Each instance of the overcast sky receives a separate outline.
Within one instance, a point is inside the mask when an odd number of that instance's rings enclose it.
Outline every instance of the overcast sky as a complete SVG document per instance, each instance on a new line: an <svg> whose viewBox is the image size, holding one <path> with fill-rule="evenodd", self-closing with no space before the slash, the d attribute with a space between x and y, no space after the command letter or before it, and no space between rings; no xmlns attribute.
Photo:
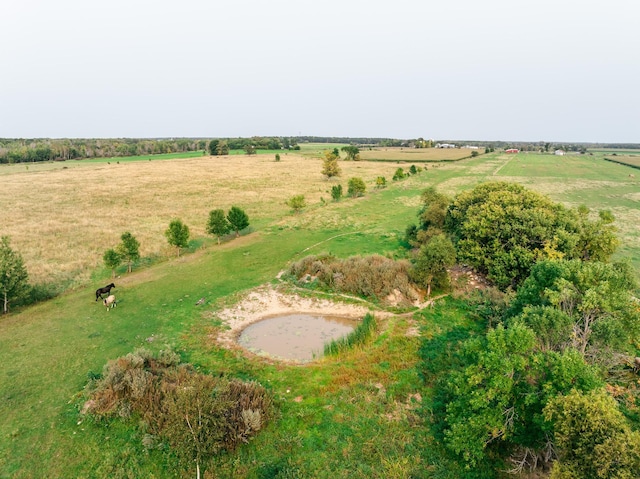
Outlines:
<svg viewBox="0 0 640 479"><path fill-rule="evenodd" d="M296 135L450 139L609 142L640 142L640 0L387 0L0 0L0 137L228 137L262 135L292 136Z"/></svg>

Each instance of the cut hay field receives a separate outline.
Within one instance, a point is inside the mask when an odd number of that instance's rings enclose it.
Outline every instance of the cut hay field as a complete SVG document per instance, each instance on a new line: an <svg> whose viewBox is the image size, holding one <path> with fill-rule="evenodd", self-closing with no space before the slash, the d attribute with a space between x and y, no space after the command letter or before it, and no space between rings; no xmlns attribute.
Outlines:
<svg viewBox="0 0 640 479"><path fill-rule="evenodd" d="M471 157L473 151L480 152L477 150L462 148L453 148L449 149L443 148L424 148L420 149L410 148L389 147L385 148L361 149L360 156L363 160L379 161L412 162L430 162L453 161Z"/></svg>

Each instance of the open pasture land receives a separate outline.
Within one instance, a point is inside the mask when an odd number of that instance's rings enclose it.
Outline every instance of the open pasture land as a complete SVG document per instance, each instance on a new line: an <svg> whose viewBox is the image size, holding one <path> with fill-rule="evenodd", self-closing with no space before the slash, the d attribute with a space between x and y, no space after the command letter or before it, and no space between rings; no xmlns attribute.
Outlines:
<svg viewBox="0 0 640 479"><path fill-rule="evenodd" d="M48 165L0 169L0 205L5 216L2 233L12 237L12 247L24 256L32 276L45 281L62 274L77 278L77 287L54 299L0 318L0 478L124 478L128 477L193 478L193 465L178 466L170 450L144 448L145 435L134 420L94 422L78 414L83 404L82 389L90 376L100 372L105 362L143 347L155 350L171 347L202 372L257 380L273 393L280 415L252 441L207 463L204 478L316 477L321 478L465 478L465 471L450 471L439 439L432 437L415 410L431 408L417 369L417 323L423 337L433 337L459 325L468 329L471 319L452 301L441 302L414 317L398 316L382 322L374 342L336 357L322 359L304 367L279 364L219 346L214 339L222 325L215 312L238 301L251 288L274 282L278 272L307 254L330 252L340 257L374 253L403 256L399 241L409 223L415 222L422 191L429 185L452 196L483 181L515 181L571 206L583 203L593 209L608 208L615 213L623 247L620 255L632 258L637 271L640 264L640 185L627 175L635 170L586 155L573 157L491 154L457 162L423 165L425 171L397 182L389 181L398 165L381 162L340 162L342 177L328 182L321 176L321 160L289 154L276 163L271 156L205 157L156 162L85 163L47 170ZM174 216L189 224L195 243L188 254L149 266L141 266L115 280L119 306L108 313L95 299L94 290L111 280L101 265L103 251L119 242L120 233L129 231L140 240L142 256L173 256L162 233ZM247 209L254 232L219 245L203 233L209 210L235 204ZM362 176L368 187L365 197L331 202L329 189L353 176ZM296 215L283 202L294 194L305 194L308 206ZM388 188L374 189L375 177L386 176Z"/></svg>
<svg viewBox="0 0 640 479"><path fill-rule="evenodd" d="M172 254L163 233L172 219L179 218L189 226L192 238L206 238L205 229L210 209L223 208L226 212L233 204L246 210L253 228L259 230L271 220L287 215L290 210L284 201L295 194L304 194L308 205L318 205L322 199L331 201L330 188L338 180L328 181L321 175L322 162L318 159L306 158L290 152L277 163L272 155L200 157L168 161L74 162L0 166L0 204L4 218L1 234L10 236L12 247L22 254L33 282L68 281L71 277L79 284L85 283L93 271L101 265L104 252L118 244L122 233L129 231L139 240L142 257L155 257ZM377 176L385 176L390 179L394 171L394 166L371 162L342 162L342 181L345 192L347 179L354 176L362 177L371 189Z"/></svg>
<svg viewBox="0 0 640 479"><path fill-rule="evenodd" d="M464 148L424 148L420 149L412 148L388 147L390 148L383 148L361 149L360 156L363 160L380 161L390 161L411 163L414 162L429 162L454 161L470 157L473 151L481 152L479 150L475 150Z"/></svg>

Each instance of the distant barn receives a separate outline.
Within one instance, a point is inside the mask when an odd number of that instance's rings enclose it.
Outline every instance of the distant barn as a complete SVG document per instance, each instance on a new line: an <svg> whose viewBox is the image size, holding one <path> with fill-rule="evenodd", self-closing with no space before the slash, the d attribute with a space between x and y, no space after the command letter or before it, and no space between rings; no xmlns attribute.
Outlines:
<svg viewBox="0 0 640 479"><path fill-rule="evenodd" d="M511 154L519 153L519 150L514 148L509 149L505 150L506 153L513 153Z"/></svg>
<svg viewBox="0 0 640 479"><path fill-rule="evenodd" d="M555 150L554 154L557 156L561 156L565 155L565 151L560 149L556 150Z"/></svg>

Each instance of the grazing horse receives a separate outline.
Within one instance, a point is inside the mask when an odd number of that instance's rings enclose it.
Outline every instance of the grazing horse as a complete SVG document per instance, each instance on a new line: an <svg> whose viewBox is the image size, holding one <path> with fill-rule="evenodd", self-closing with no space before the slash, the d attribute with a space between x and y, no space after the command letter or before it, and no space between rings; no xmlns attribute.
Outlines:
<svg viewBox="0 0 640 479"><path fill-rule="evenodd" d="M116 298L114 295L110 295L105 299L103 301L104 306L106 306L107 310L108 311L113 308L117 306Z"/></svg>
<svg viewBox="0 0 640 479"><path fill-rule="evenodd" d="M101 295L105 294L109 295L111 290L111 289L115 287L114 283L112 283L102 288L97 289L96 292L96 301L98 301L98 299L103 299Z"/></svg>

